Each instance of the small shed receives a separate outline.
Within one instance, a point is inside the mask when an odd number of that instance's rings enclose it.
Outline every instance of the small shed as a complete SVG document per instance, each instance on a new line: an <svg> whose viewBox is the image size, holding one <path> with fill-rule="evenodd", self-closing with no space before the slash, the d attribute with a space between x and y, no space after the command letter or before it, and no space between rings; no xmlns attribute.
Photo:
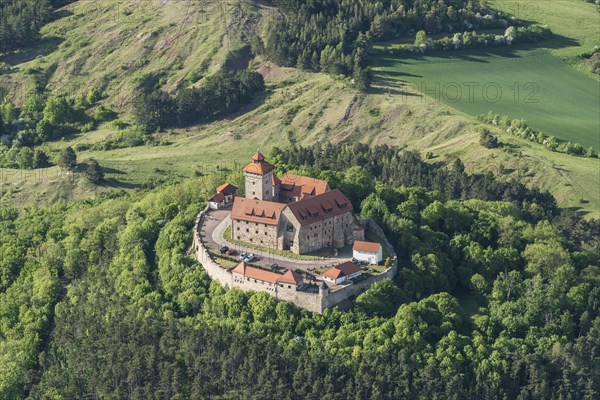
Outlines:
<svg viewBox="0 0 600 400"><path fill-rule="evenodd" d="M224 198L226 204L231 204L233 201L234 197L238 195L238 189L237 187L226 182L225 183L219 186L216 190L217 194L221 194L225 197Z"/></svg>
<svg viewBox="0 0 600 400"><path fill-rule="evenodd" d="M209 199L208 200L208 204L210 209L217 210L221 208L226 206L226 199L225 197L222 193L218 193L214 195Z"/></svg>
<svg viewBox="0 0 600 400"><path fill-rule="evenodd" d="M373 242L359 241L355 241L353 247L353 257L355 260L367 262L370 264L377 264L383 260L382 247L380 243Z"/></svg>
<svg viewBox="0 0 600 400"><path fill-rule="evenodd" d="M352 262L348 262L335 266L325 272L322 276L324 280L331 282L335 284L339 284L359 276L362 274L362 270L360 266L357 265Z"/></svg>

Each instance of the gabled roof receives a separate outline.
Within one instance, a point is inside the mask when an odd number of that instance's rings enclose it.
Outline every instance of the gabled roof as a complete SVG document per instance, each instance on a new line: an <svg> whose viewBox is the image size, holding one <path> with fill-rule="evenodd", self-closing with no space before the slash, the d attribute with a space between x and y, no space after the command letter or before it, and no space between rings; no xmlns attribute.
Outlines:
<svg viewBox="0 0 600 400"><path fill-rule="evenodd" d="M295 284L296 285L303 281L303 276L289 269L278 279L278 282L283 283Z"/></svg>
<svg viewBox="0 0 600 400"><path fill-rule="evenodd" d="M207 200L210 202L215 202L219 203L225 200L225 197L223 193L217 193Z"/></svg>
<svg viewBox="0 0 600 400"><path fill-rule="evenodd" d="M238 189L237 187L226 182L225 183L217 187L216 192L218 193L222 193L225 195L234 195L236 194Z"/></svg>
<svg viewBox="0 0 600 400"><path fill-rule="evenodd" d="M293 203L287 204L290 210L302 226L306 225L349 212L352 212L353 208L350 202L338 188L319 195L308 197Z"/></svg>
<svg viewBox="0 0 600 400"><path fill-rule="evenodd" d="M281 190L283 195L290 197L294 197L303 198L307 196L313 196L325 193L325 192L329 191L329 186L327 181L317 179L293 174L285 174L281 179Z"/></svg>
<svg viewBox="0 0 600 400"><path fill-rule="evenodd" d="M240 274L246 277L272 283L285 283L297 285L303 280L303 276L290 270L289 270L283 275L250 266L244 261L241 261L232 271L232 273Z"/></svg>
<svg viewBox="0 0 600 400"><path fill-rule="evenodd" d="M233 219L256 222L273 225L278 225L282 210L286 207L286 204L254 199L250 199L243 197L235 197L232 208L231 215Z"/></svg>
<svg viewBox="0 0 600 400"><path fill-rule="evenodd" d="M353 250L362 252L373 253L378 253L379 249L381 248L381 244L379 243L373 242L359 241L355 241L353 246Z"/></svg>
<svg viewBox="0 0 600 400"><path fill-rule="evenodd" d="M361 267L349 261L339 265L333 267L324 273L323 276L331 279L335 280L341 277L348 276L362 271Z"/></svg>
<svg viewBox="0 0 600 400"><path fill-rule="evenodd" d="M282 182L281 181L275 174L273 174L272 181L273 186L277 186L281 185Z"/></svg>

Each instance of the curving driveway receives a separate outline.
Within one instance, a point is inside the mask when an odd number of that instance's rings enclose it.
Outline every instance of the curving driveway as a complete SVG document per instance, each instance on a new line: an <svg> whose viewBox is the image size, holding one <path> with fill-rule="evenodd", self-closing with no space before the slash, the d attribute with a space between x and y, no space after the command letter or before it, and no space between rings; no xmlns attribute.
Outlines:
<svg viewBox="0 0 600 400"><path fill-rule="evenodd" d="M255 254L259 258L252 263L267 267L274 263L278 264L282 267L295 270L299 269L310 272L314 268L320 269L326 267L333 266L352 259L352 254L343 254L337 257L321 258L315 257L315 260L297 260L273 253L231 243L224 238L225 229L232 223L229 217L230 213L230 208L218 210L212 210L208 212L200 231L203 240L205 244L216 252L223 246L227 246L231 249L235 249L239 253L243 252Z"/></svg>

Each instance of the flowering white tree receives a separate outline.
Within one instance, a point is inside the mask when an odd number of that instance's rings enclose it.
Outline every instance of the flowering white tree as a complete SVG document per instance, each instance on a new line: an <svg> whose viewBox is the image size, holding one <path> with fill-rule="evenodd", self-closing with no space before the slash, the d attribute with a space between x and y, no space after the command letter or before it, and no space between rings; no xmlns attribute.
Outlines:
<svg viewBox="0 0 600 400"><path fill-rule="evenodd" d="M455 49L459 49L461 46L463 41L463 37L462 33L456 33L453 37L452 42L455 48Z"/></svg>
<svg viewBox="0 0 600 400"><path fill-rule="evenodd" d="M506 29L504 36L506 40L506 44L511 45L514 40L515 40L517 36L517 32L515 28L512 26L511 26Z"/></svg>

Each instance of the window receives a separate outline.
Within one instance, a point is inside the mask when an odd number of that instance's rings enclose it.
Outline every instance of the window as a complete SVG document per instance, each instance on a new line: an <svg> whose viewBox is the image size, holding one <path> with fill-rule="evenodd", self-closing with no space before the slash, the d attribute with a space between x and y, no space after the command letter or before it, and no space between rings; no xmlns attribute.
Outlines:
<svg viewBox="0 0 600 400"><path fill-rule="evenodd" d="M247 227L246 229L246 233L249 233L249 229Z"/></svg>
<svg viewBox="0 0 600 400"><path fill-rule="evenodd" d="M255 192L253 190L252 195L255 195Z"/></svg>
<svg viewBox="0 0 600 400"><path fill-rule="evenodd" d="M255 234L258 234L258 230L255 230Z"/></svg>
<svg viewBox="0 0 600 400"><path fill-rule="evenodd" d="M294 230L294 228L292 224L288 224L287 227L287 231L289 232L293 232Z"/></svg>
<svg viewBox="0 0 600 400"><path fill-rule="evenodd" d="M236 229L238 232L240 229L239 225Z"/></svg>

